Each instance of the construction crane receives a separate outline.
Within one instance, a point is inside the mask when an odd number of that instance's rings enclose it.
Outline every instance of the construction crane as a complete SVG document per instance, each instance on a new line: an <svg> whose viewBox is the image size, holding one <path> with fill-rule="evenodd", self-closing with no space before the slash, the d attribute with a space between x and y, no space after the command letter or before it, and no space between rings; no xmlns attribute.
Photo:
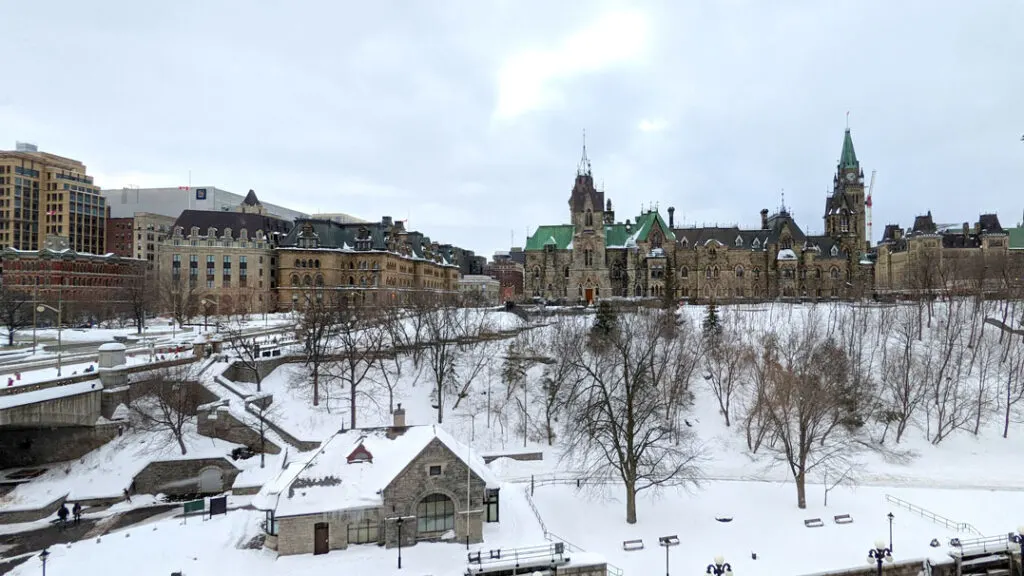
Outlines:
<svg viewBox="0 0 1024 576"><path fill-rule="evenodd" d="M867 242L869 248L871 245L873 236L872 223L872 197L875 187L875 180L877 171L873 169L865 201Z"/></svg>

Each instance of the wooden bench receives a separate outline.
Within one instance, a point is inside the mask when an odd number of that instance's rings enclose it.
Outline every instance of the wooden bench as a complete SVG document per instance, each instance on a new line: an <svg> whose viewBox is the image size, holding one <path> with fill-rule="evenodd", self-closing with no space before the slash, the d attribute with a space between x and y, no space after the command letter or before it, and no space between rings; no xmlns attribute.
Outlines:
<svg viewBox="0 0 1024 576"><path fill-rule="evenodd" d="M636 551L644 549L644 545L642 539L635 539L633 540L627 540L623 541L622 546L624 551Z"/></svg>
<svg viewBox="0 0 1024 576"><path fill-rule="evenodd" d="M837 524L846 524L853 523L854 520L850 514L843 514L839 515L834 515L834 522Z"/></svg>
<svg viewBox="0 0 1024 576"><path fill-rule="evenodd" d="M805 519L804 521L805 527L812 528L823 527L824 523L821 518L814 518L810 519Z"/></svg>

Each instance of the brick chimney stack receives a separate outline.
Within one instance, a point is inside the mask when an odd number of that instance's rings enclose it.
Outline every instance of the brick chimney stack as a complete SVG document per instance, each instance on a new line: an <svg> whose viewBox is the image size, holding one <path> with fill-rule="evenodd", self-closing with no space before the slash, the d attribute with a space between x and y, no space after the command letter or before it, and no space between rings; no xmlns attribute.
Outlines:
<svg viewBox="0 0 1024 576"><path fill-rule="evenodd" d="M400 403L398 403L396 408L393 413L393 427L398 428L406 428L405 412Z"/></svg>
<svg viewBox="0 0 1024 576"><path fill-rule="evenodd" d="M674 216L675 208L671 206L668 208L669 222L669 227L670 229L674 229Z"/></svg>
<svg viewBox="0 0 1024 576"><path fill-rule="evenodd" d="M761 227L764 231L768 229L768 216L769 212L768 209L762 209L760 213L761 217Z"/></svg>

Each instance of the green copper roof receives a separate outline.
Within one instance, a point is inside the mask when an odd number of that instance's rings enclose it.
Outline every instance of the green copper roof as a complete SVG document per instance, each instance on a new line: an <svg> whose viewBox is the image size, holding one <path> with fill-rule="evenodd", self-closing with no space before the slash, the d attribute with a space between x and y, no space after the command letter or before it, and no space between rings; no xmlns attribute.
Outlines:
<svg viewBox="0 0 1024 576"><path fill-rule="evenodd" d="M848 127L845 132L840 161L840 166L843 168L857 168L858 163L850 131Z"/></svg>
<svg viewBox="0 0 1024 576"><path fill-rule="evenodd" d="M624 247L627 239L629 235L626 231L626 226L622 223L615 223L617 224L605 225L605 242L607 247Z"/></svg>
<svg viewBox="0 0 1024 576"><path fill-rule="evenodd" d="M666 240L675 241L674 232L668 227L657 211L649 211L637 217L633 229L635 236L634 241L646 242L655 222L656 222L662 231Z"/></svg>
<svg viewBox="0 0 1024 576"><path fill-rule="evenodd" d="M562 250L569 249L572 242L574 231L573 225L550 225L548 226L539 226L533 235L528 238L524 250L528 251L535 250L543 250L546 244L554 244L556 250Z"/></svg>
<svg viewBox="0 0 1024 576"><path fill-rule="evenodd" d="M1009 248L1014 249L1020 249L1024 248L1024 227L1016 227L1007 229L1009 236Z"/></svg>

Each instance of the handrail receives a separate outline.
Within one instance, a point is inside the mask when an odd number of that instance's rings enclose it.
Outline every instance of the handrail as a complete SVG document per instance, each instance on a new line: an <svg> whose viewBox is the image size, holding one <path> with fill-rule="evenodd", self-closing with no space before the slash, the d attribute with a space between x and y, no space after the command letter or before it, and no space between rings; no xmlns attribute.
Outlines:
<svg viewBox="0 0 1024 576"><path fill-rule="evenodd" d="M547 530L546 526L533 500L529 486L525 491L526 498L529 505L542 529L545 540L552 542L559 542L563 543L568 551L573 552L585 553L584 549ZM606 567L607 573L611 576L623 576L623 570L611 563L606 561Z"/></svg>
<svg viewBox="0 0 1024 576"><path fill-rule="evenodd" d="M968 523L955 521L932 512L896 497L886 494L885 496L887 501L917 514L923 518L930 520L937 524L941 524L943 527L955 530L962 533L971 533L978 536L982 536L981 532Z"/></svg>

